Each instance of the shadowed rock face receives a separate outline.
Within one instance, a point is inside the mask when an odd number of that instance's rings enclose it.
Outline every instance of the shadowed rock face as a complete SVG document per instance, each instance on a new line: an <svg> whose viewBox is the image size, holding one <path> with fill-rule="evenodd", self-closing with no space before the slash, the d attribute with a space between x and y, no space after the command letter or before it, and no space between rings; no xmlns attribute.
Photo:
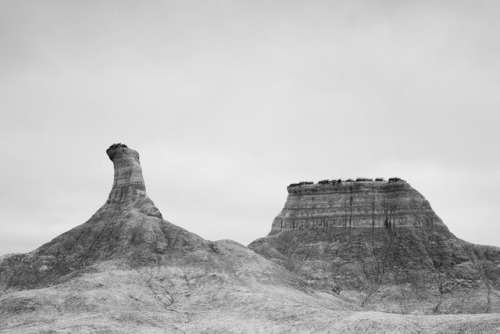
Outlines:
<svg viewBox="0 0 500 334"><path fill-rule="evenodd" d="M306 279L311 287L354 294L362 307L390 312L459 313L496 312L500 310L500 248L479 246L457 239L434 212L426 199L406 182L397 178L390 181L333 182L322 184L296 184L288 187L288 198L282 211L273 221L271 231L267 237L256 240L248 246L258 253L282 265Z"/></svg>

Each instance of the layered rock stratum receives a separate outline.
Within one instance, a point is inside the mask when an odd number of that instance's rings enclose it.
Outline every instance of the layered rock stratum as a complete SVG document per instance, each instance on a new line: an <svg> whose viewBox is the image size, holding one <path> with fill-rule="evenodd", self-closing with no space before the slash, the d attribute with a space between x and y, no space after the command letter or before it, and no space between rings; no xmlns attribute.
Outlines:
<svg viewBox="0 0 500 334"><path fill-rule="evenodd" d="M397 178L393 178L388 181L368 181L364 180L344 182L338 180L314 184L299 184L288 187L289 195L283 210L273 221L271 233L287 230L300 230L321 227L328 229L333 227L354 228L360 227L371 228L423 227L427 229L439 229L443 233L448 233L448 229L441 220L434 212L426 199L406 182Z"/></svg>
<svg viewBox="0 0 500 334"><path fill-rule="evenodd" d="M288 197L282 212L274 219L269 235L252 243L249 247L264 256L300 275L313 287L351 296L363 308L389 312L408 313L483 313L500 311L500 249L493 247L473 245L455 237L432 209L428 201L405 181L393 177L390 181L363 179L347 182L341 180L293 184L288 187Z"/></svg>
<svg viewBox="0 0 500 334"><path fill-rule="evenodd" d="M231 240L209 241L165 220L147 194L138 153L123 144L114 144L106 151L114 166L114 176L112 189L106 202L88 221L59 236L30 253L0 256L0 333L339 333L451 333L459 331L495 333L500 329L500 319L496 311L496 281L486 275L496 275L496 269L487 266L496 264L498 249L484 250L455 240L425 202L417 198L422 210L411 211L412 206L394 209L385 217L381 212L372 227L361 227L372 217L358 200L347 196L348 210L341 213L328 207L330 199L320 205L315 198L304 195L316 186L303 187L294 200L303 199L290 206L297 214L285 210L275 222L269 236L252 244L261 255ZM446 244L477 253L471 264L460 262L464 268L479 276L471 284L484 298L483 287L491 287L488 314L449 316L406 315L374 312L377 297L361 306L360 300L366 296L367 287L378 287L372 295L378 296L380 289L388 281L405 292L406 286L388 278L389 266L379 264L378 285L370 285L370 278L355 279L356 272L364 256L382 260L380 251L388 240L398 240L391 234L401 230L404 222L410 223L412 215L422 213L416 228L432 228L438 237L430 237L429 242L442 242L431 247L438 249ZM344 236L361 243L361 237L356 237L356 231L373 231L374 238L362 242L381 245L372 248L374 254L352 251L352 264L346 263ZM303 218L309 216L320 221L330 215L335 222L330 226ZM330 259L341 268L334 276L327 274ZM342 225L347 216L351 234L327 232L347 228ZM447 287L444 278L439 278L443 292ZM482 270L478 275L478 263L483 263ZM300 219L299 211L308 213ZM389 248L389 254L400 248ZM418 264L423 262L419 259L411 259ZM447 309L440 305L439 313ZM437 260L448 260L438 255ZM353 243L353 250L360 248ZM354 268L349 274L347 268Z"/></svg>

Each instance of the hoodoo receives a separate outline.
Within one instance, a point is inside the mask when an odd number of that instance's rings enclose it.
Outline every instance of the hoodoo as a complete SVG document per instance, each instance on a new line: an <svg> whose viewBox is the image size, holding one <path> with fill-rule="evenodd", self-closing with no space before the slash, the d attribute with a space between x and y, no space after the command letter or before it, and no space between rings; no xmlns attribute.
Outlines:
<svg viewBox="0 0 500 334"><path fill-rule="evenodd" d="M146 197L146 190L141 167L139 160L139 155L137 151L128 148L126 145L120 143L118 144L114 144L105 151L114 165L114 177L113 186L107 203L121 203L130 198L137 198Z"/></svg>
<svg viewBox="0 0 500 334"><path fill-rule="evenodd" d="M145 184L139 159L139 153L123 144L114 144L105 151L114 165L114 176L113 185L104 209L109 208L125 206L131 206L143 211L145 214L162 218L160 211L154 205L151 199L147 196Z"/></svg>
<svg viewBox="0 0 500 334"><path fill-rule="evenodd" d="M258 253L282 265L305 278L311 287L342 294L357 301L364 308L393 312L450 313L472 313L495 312L500 311L500 252L498 248L470 244L455 237L435 213L426 199L405 181L398 178L393 178L388 181L364 179L341 181L302 182L288 186L288 197L282 212L274 219L269 235L253 242L248 246Z"/></svg>

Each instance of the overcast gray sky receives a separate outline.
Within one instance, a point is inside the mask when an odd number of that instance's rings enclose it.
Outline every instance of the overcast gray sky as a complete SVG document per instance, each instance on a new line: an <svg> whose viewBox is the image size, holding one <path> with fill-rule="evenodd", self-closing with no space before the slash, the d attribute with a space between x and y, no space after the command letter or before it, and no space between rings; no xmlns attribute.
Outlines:
<svg viewBox="0 0 500 334"><path fill-rule="evenodd" d="M500 1L490 1L41 1L0 0L0 185L0 254L31 251L65 231L85 222L106 200L112 185L113 167L104 150L119 141L139 151L148 193L167 220L210 240L231 239L246 244L269 233L272 221L285 204L287 184L301 181L363 177L402 177L423 194L454 234L470 242L500 246L500 223L497 210L500 187L499 123L500 119Z"/></svg>

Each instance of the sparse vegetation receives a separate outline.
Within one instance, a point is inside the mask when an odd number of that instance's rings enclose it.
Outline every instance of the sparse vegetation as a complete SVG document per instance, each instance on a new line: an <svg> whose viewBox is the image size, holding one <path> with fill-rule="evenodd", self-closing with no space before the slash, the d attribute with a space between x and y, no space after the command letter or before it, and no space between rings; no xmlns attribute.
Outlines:
<svg viewBox="0 0 500 334"><path fill-rule="evenodd" d="M306 182L302 182L290 184L288 187L301 187L299 186L314 184L314 182L310 182L308 181Z"/></svg>
<svg viewBox="0 0 500 334"><path fill-rule="evenodd" d="M389 183L394 183L400 181L401 181L401 179L396 177L392 177L394 178L389 178Z"/></svg>
<svg viewBox="0 0 500 334"><path fill-rule="evenodd" d="M357 177L356 182L360 182L373 181L373 179L369 178L358 178Z"/></svg>
<svg viewBox="0 0 500 334"><path fill-rule="evenodd" d="M117 143L112 145L107 149L113 149L120 148L122 147L127 148L127 145L121 143Z"/></svg>

